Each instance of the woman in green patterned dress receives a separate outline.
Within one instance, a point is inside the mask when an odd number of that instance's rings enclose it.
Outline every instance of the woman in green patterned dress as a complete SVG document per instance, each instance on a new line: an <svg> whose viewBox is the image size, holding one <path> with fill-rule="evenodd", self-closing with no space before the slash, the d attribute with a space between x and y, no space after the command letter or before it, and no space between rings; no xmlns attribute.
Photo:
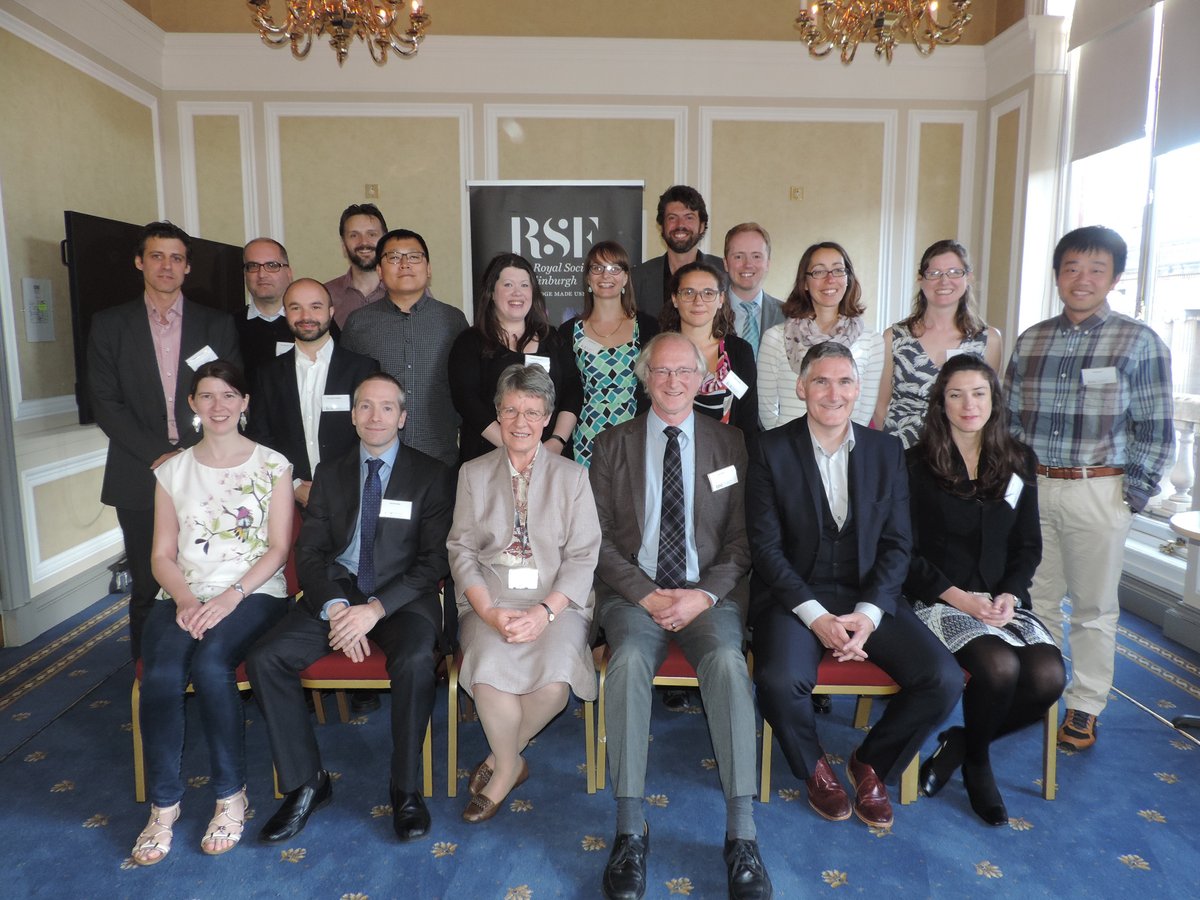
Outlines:
<svg viewBox="0 0 1200 900"><path fill-rule="evenodd" d="M561 327L561 335L572 348L583 386L583 404L574 437L574 459L586 466L590 465L591 443L598 434L609 427L632 418L647 407L647 401L633 370L640 349L660 330L654 318L638 311L632 283L629 277L630 264L628 254L618 242L604 241L593 245L586 256L583 268L583 314L567 321Z"/></svg>

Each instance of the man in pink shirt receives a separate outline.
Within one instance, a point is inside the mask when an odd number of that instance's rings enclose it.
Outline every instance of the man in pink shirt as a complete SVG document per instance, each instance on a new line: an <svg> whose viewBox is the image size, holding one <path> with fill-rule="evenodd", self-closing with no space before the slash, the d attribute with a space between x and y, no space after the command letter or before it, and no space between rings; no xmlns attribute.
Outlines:
<svg viewBox="0 0 1200 900"><path fill-rule="evenodd" d="M185 300L181 289L189 268L190 236L170 222L152 222L142 230L134 261L144 278L144 296L96 314L91 323L88 345L87 383L95 420L109 440L101 502L116 507L131 575L130 620L131 651L135 660L139 657L142 626L159 590L150 568L154 512L154 469L173 454L199 440L187 401L195 368L212 359L225 359L241 366L236 330L231 315Z"/></svg>
<svg viewBox="0 0 1200 900"><path fill-rule="evenodd" d="M351 265L345 274L325 283L333 303L333 315L338 328L344 328L347 319L351 313L386 296L386 291L380 279L376 249L378 241L388 231L382 212L373 204L352 204L344 210L340 218L339 233L343 246L343 251Z"/></svg>

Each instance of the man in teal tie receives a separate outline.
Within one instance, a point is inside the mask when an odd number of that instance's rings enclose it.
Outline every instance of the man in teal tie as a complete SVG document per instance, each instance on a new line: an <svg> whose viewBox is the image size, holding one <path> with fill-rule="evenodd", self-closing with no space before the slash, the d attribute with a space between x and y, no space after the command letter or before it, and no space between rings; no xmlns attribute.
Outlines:
<svg viewBox="0 0 1200 900"><path fill-rule="evenodd" d="M769 272L771 248L769 233L760 225L753 222L745 222L734 226L726 233L724 249L724 264L730 279L730 297L734 313L737 334L751 345L757 360L762 335L769 328L784 323L781 301L763 292L762 285Z"/></svg>

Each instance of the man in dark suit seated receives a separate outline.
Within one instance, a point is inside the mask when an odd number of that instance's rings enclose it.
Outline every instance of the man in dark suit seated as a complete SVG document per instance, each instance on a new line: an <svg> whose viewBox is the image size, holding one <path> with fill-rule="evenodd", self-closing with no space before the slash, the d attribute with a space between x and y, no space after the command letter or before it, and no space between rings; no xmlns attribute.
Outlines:
<svg viewBox="0 0 1200 900"><path fill-rule="evenodd" d="M392 695L391 724L393 744L390 790L395 834L404 841L427 835L431 819L420 792L421 745L435 697L435 655L441 628L438 581L448 567L446 545L454 503L453 474L444 464L399 443L399 431L405 425L404 391L391 376L379 373L368 376L354 394L352 417L361 442L342 458L325 462L317 472L295 553L302 599L248 655L248 671L265 720L284 801L260 832L260 841L273 843L290 839L303 829L310 815L333 798L330 779L321 762L298 673L333 649L360 663L370 651L368 638L380 646L385 654Z"/></svg>
<svg viewBox="0 0 1200 900"><path fill-rule="evenodd" d="M894 817L884 782L898 776L933 729L951 712L963 687L962 672L948 651L915 615L900 593L909 565L911 542L907 473L902 445L897 438L853 424L849 417L859 393L859 375L850 350L832 341L813 346L803 360L796 392L809 408L806 416L757 437L747 473L747 521L754 568L751 593L755 685L760 709L774 730L793 773L806 782L811 807L827 820L847 820L852 807L818 743L810 697L825 648L841 661L871 659L902 688L846 765L854 793L853 812L868 825L890 828Z"/></svg>
<svg viewBox="0 0 1200 900"><path fill-rule="evenodd" d="M652 399L650 412L601 433L595 442L590 476L602 530L596 589L596 616L612 651L605 688L607 749L618 806L616 836L602 882L606 898L641 898L645 892L649 835L642 804L648 751L652 680L674 639L697 672L727 809L725 851L730 895L739 898L769 898L773 890L758 849L751 805L756 781L755 718L751 686L742 649L746 595L737 589L749 566L743 492L746 452L741 431L693 413L693 402L706 366L697 348L677 332L657 335L641 352L634 370Z"/></svg>
<svg viewBox="0 0 1200 900"><path fill-rule="evenodd" d="M135 266L143 273L144 297L100 312L92 320L87 349L87 383L95 421L109 440L101 501L116 508L132 582L129 617L132 658L140 657L142 627L159 590L150 565L154 518L155 468L175 453L199 441L188 399L194 371L207 361L221 359L242 365L234 323L229 314L186 300L181 289L189 269L190 236L170 222L153 222L143 227L135 254Z"/></svg>
<svg viewBox="0 0 1200 900"><path fill-rule="evenodd" d="M365 377L380 370L377 361L337 346L330 331L333 320L330 294L320 282L305 277L289 285L282 300L289 333L294 339L293 348L269 361L260 369L252 386L246 436L283 454L292 462L297 502L307 507L313 475L321 459L338 459L359 440L351 419L351 399L354 390Z"/></svg>
<svg viewBox="0 0 1200 900"><path fill-rule="evenodd" d="M639 309L657 318L669 294L669 287L673 273L682 266L697 261L704 261L723 271L724 263L722 258L701 252L698 247L706 232L709 218L705 202L701 194L690 186L676 185L667 189L659 198L656 218L667 252L661 256L646 260L633 268L630 274Z"/></svg>
<svg viewBox="0 0 1200 900"><path fill-rule="evenodd" d="M281 243L269 238L256 238L245 245L243 252L243 266L245 285L251 299L244 314L235 317L246 378L252 386L258 369L276 357L284 344L289 344L292 338L283 309L283 296L293 277L286 250Z"/></svg>

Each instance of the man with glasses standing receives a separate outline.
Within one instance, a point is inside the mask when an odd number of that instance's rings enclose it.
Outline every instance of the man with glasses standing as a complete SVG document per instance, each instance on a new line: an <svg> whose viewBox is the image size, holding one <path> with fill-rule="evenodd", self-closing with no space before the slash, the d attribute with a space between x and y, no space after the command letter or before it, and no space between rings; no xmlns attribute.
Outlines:
<svg viewBox="0 0 1200 900"><path fill-rule="evenodd" d="M590 477L603 533L596 582L596 616L611 651L605 686L607 750L617 804L616 835L602 881L604 897L631 900L645 895L649 828L643 808L651 710L652 680L674 639L697 673L726 803L724 854L731 898L770 898L773 890L758 848L751 804L757 775L754 702L742 646L746 609L745 576L749 568L743 489L747 455L741 431L695 413L692 405L706 367L698 348L677 332L657 335L640 354L634 371L652 399L650 412L600 433L594 445Z"/></svg>
<svg viewBox="0 0 1200 900"><path fill-rule="evenodd" d="M372 303L359 309L346 320L340 346L377 360L384 371L398 380L406 390L409 425L401 433L402 442L455 468L458 461L457 432L460 420L452 401L448 377L448 357L453 340L469 326L462 311L435 299L428 290L432 272L427 243L418 233L398 228L383 235L377 247L381 280L387 294L387 302Z"/></svg>
<svg viewBox="0 0 1200 900"><path fill-rule="evenodd" d="M245 285L251 299L244 317L235 316L245 375L251 385L259 368L292 346L292 334L283 311L283 295L293 278L286 250L281 243L269 238L259 237L246 244L243 251L243 265Z"/></svg>

